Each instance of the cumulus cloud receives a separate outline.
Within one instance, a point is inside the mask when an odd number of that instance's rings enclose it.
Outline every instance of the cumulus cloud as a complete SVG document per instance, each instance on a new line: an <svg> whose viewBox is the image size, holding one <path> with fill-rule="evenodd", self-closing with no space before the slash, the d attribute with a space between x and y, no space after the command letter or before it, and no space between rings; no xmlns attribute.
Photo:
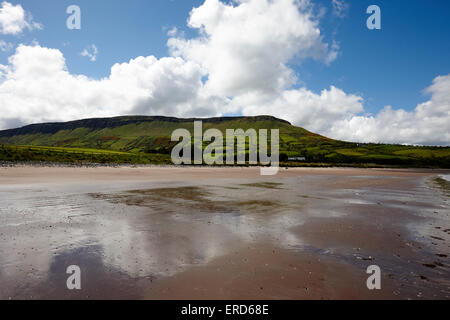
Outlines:
<svg viewBox="0 0 450 320"><path fill-rule="evenodd" d="M14 119L19 118L25 123L33 123L45 121L68 120L91 117L124 115L132 113L147 114L163 114L175 116L204 115L217 115L217 110L226 103L226 99L209 97L203 90L201 81L203 74L198 65L178 57L166 57L159 60L152 56L133 59L127 63L117 64L112 67L109 77L99 80L91 79L83 75L73 75L68 72L63 54L58 50L35 45L31 46L20 45L9 59L6 66L0 65L0 97L2 114L0 126L4 128L8 125L4 119Z"/></svg>
<svg viewBox="0 0 450 320"><path fill-rule="evenodd" d="M312 131L323 133L327 131L334 122L344 120L353 115L363 112L363 100L360 96L348 94L332 85L329 89L325 89L319 95L305 88L286 90L276 96L270 96L264 97L259 95L249 94L240 97L235 102L239 104L245 115L271 114L277 117L290 120L294 124L302 126Z"/></svg>
<svg viewBox="0 0 450 320"><path fill-rule="evenodd" d="M409 112L402 109L394 109L390 106L386 107L375 116L363 116L355 115L343 120L334 122L327 131L329 135L338 138L349 140L365 142L385 142L405 144L434 145L450 145L450 74L445 76L440 76L434 79L433 84L424 91L431 95L431 99L418 105L414 110Z"/></svg>
<svg viewBox="0 0 450 320"><path fill-rule="evenodd" d="M42 29L42 25L34 21L32 15L24 10L20 4L14 5L5 1L1 3L0 10L0 33L2 34L17 35L21 33L26 29L30 30L37 29Z"/></svg>
<svg viewBox="0 0 450 320"><path fill-rule="evenodd" d="M92 117L104 117L131 114L158 115L185 117L205 117L229 114L259 115L267 114L288 120L309 130L337 139L366 142L450 145L448 125L450 121L450 75L437 77L426 91L431 98L410 111L386 107L376 115L365 114L363 98L332 86L317 93L297 85L297 75L289 65L292 60L311 58L326 63L334 59L338 49L337 44L328 45L324 41L308 1L288 0L243 0L226 3L216 0L206 0L204 4L192 10L187 25L199 31L199 35L188 40L174 30L167 43L172 56L158 59L152 56L135 58L128 62L112 66L109 76L102 79L92 79L83 75L70 74L63 55L59 50L37 45L19 45L6 65L0 65L0 103L1 107L0 128L9 128L14 124L23 124L47 121L62 121Z"/></svg>
<svg viewBox="0 0 450 320"><path fill-rule="evenodd" d="M412 112L387 106L376 115L368 115L364 113L363 98L357 95L347 94L343 91L333 86L319 94L314 93L304 88L293 90L287 90L277 97L269 97L265 99L260 96L250 95L240 97L239 103L245 115L270 114L290 121L294 124L329 137L348 141L361 142L430 145L450 145L450 75L435 78L432 85L424 91L432 96L429 101L419 104Z"/></svg>
<svg viewBox="0 0 450 320"><path fill-rule="evenodd" d="M209 77L206 85L211 93L230 96L238 95L248 91L271 92L292 86L296 81L296 76L292 69L288 67L288 63L294 58L306 58L310 57L330 63L336 56L336 52L330 48L323 40L318 24L310 9L309 1L281 0L276 1L262 0L243 0L231 2L226 4L218 0L206 0L203 5L192 10L188 23L189 27L199 30L200 36L193 39L187 39L174 37L168 40L168 45L172 54L200 64L207 72Z"/></svg>
<svg viewBox="0 0 450 320"><path fill-rule="evenodd" d="M98 53L99 53L98 49L95 44L92 45L84 49L80 54L82 56L87 57L89 58L91 62L95 62L97 58Z"/></svg>

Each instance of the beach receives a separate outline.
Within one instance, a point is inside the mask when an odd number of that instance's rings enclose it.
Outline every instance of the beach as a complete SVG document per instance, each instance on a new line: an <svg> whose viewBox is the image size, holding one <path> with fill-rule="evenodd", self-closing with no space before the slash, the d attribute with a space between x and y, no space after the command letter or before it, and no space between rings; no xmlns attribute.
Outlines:
<svg viewBox="0 0 450 320"><path fill-rule="evenodd" d="M166 167L63 167L16 166L0 168L0 299L246 299L450 299L450 211L448 182L442 178L449 174L450 170L412 169L306 168L280 168L278 176L262 177L258 168ZM72 265L80 266L82 290L68 290L66 269ZM369 290L366 284L368 277L367 268L372 265L380 266L382 290Z"/></svg>

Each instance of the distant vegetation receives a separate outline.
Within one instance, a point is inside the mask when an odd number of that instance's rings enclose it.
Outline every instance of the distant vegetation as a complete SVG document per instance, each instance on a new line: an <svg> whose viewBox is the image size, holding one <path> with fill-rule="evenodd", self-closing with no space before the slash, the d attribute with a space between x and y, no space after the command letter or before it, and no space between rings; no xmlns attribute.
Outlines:
<svg viewBox="0 0 450 320"><path fill-rule="evenodd" d="M167 155L154 154L134 153L117 152L106 150L87 149L65 148L58 148L31 146L22 146L0 145L0 161L7 162L51 162L77 164L89 163L106 164L167 164L171 158Z"/></svg>
<svg viewBox="0 0 450 320"><path fill-rule="evenodd" d="M127 117L82 120L63 123L38 124L10 130L0 131L0 161L20 162L25 161L35 161L79 163L83 162L98 163L163 164L171 164L170 153L177 142L171 142L170 138L173 131L180 128L184 128L192 132L194 119L183 119L160 117L131 116ZM225 134L225 129L280 129L280 159L284 166L322 166L327 165L433 167L450 168L450 147L419 147L378 144L360 144L333 140L294 126L283 120L267 116L257 117L236 117L203 119L203 131L213 128L221 130ZM292 162L287 159L296 157L305 158L305 162Z"/></svg>

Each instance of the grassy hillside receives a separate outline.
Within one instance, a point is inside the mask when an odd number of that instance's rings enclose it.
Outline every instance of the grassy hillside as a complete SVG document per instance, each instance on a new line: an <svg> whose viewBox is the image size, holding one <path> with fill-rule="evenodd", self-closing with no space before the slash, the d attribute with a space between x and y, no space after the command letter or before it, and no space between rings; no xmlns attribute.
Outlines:
<svg viewBox="0 0 450 320"><path fill-rule="evenodd" d="M79 120L65 123L56 123L38 124L10 130L0 131L0 142L3 146L0 150L0 160L17 161L42 161L46 159L52 161L73 161L144 163L170 163L170 151L176 143L170 141L171 134L175 129L183 128L193 132L194 119L182 119L162 117L129 116L112 118ZM450 167L450 148L428 147L415 147L391 145L359 144L333 140L294 126L285 121L268 116L257 117L236 117L203 119L203 130L214 128L221 130L224 134L226 129L280 129L280 158L285 164L298 165L305 164L287 161L289 157L305 157L307 163L347 164L354 165L370 164L427 167ZM37 146L46 148L32 148Z"/></svg>

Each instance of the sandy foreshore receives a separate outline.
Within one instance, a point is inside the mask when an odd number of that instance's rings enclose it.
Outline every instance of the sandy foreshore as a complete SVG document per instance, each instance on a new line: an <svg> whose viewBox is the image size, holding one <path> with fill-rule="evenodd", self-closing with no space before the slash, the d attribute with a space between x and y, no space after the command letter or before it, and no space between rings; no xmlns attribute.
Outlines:
<svg viewBox="0 0 450 320"><path fill-rule="evenodd" d="M0 167L0 185L28 183L59 183L90 180L103 181L152 181L165 180L169 181L197 179L232 178L260 178L260 168L256 167L249 168L245 167L228 167L224 168L198 167L156 166L106 166L92 167L55 165L57 166L40 166L22 165L24 166ZM438 169L375 169L353 168L281 168L276 177L289 177L307 175L369 176L422 177L433 176L441 174L448 174L450 170Z"/></svg>
<svg viewBox="0 0 450 320"><path fill-rule="evenodd" d="M450 215L448 191L434 181L439 174L449 174L449 170L328 168L310 168L280 169L278 176L262 177L258 168L100 167L96 168L20 166L0 169L0 299L332 299L450 299ZM66 267L77 264L81 268L83 288L79 291L69 291L66 286ZM382 272L382 290L368 290L366 268L371 265L378 265Z"/></svg>

